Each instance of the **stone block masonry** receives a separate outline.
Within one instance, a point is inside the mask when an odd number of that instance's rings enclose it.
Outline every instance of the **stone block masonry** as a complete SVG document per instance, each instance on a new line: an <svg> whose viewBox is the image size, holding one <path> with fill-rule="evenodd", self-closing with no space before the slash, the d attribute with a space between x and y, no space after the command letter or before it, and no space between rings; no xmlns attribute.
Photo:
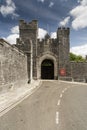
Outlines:
<svg viewBox="0 0 87 130"><path fill-rule="evenodd" d="M71 77L72 77L74 81L87 82L87 62L71 62Z"/></svg>
<svg viewBox="0 0 87 130"><path fill-rule="evenodd" d="M5 88L5 90L11 88L15 86L20 86L24 83L23 82L27 83L28 79L27 72L27 57L23 52L18 50L19 49L11 45L2 39L0 39L0 90L4 90Z"/></svg>
<svg viewBox="0 0 87 130"><path fill-rule="evenodd" d="M12 86L16 84L20 87L23 81L26 83L29 81L33 80L32 79L36 80L41 79L62 79L72 81L70 80L77 81L82 81L87 82L87 62L81 62L83 63L77 62L71 62L70 60L69 53L70 55L69 49L70 51L70 28L61 27L57 29L56 33L57 37L58 38L52 39L49 34L46 34L43 40L39 39L38 38L38 21L36 20L32 20L32 21L28 23L23 20L20 20L19 23L19 37L15 45L11 45L2 39L0 39L0 86L5 86L0 88L1 89L9 87L9 83L11 85L10 87L14 87Z"/></svg>
<svg viewBox="0 0 87 130"><path fill-rule="evenodd" d="M44 38L42 40L37 38L38 30L38 21L36 20L32 20L32 21L28 23L23 20L20 20L19 23L19 37L15 46L19 48L19 50L22 50L27 56L28 65L27 63L28 73L28 77L30 80L30 71L32 67L32 74L33 79L52 79L53 76L53 79L60 79L60 77L65 80L71 80L73 79L79 81L84 79L84 81L86 81L87 73L87 62L83 63L74 63L76 62L71 63L69 55L70 49L70 28L63 27L59 27L56 32L57 38L53 39L51 38L49 34L46 34ZM43 63L48 64L52 62L51 67L46 68ZM65 72L65 74L64 75L60 73L63 69ZM30 57L31 51L32 50L32 58L31 58ZM32 66L31 64L31 60L32 59ZM31 45L32 47L32 49L31 50ZM31 41L33 42L30 42ZM49 60L49 63L48 62Z"/></svg>

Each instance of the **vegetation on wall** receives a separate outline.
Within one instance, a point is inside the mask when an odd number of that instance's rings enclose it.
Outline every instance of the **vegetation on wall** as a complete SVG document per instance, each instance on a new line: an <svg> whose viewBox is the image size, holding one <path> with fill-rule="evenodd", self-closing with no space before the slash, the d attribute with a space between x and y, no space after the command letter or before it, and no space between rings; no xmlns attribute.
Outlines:
<svg viewBox="0 0 87 130"><path fill-rule="evenodd" d="M70 61L82 62L86 62L86 59L81 56L82 55L78 55L71 53L70 54Z"/></svg>

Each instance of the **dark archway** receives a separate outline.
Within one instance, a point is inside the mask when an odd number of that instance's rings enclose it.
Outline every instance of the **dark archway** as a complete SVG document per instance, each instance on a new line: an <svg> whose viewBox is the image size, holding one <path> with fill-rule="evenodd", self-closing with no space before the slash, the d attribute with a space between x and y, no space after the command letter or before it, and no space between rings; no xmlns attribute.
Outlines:
<svg viewBox="0 0 87 130"><path fill-rule="evenodd" d="M41 79L54 79L54 64L52 60L47 59L43 61L41 65Z"/></svg>

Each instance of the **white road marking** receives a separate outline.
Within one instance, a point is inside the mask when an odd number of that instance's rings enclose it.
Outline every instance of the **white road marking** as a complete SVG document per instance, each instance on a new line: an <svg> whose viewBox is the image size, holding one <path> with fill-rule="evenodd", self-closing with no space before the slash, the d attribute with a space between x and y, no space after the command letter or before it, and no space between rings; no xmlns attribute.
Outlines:
<svg viewBox="0 0 87 130"><path fill-rule="evenodd" d="M60 106L61 100L62 96L63 98L63 93L69 88L64 88L66 89L62 90L62 94L61 92L60 97L58 101L57 106ZM56 123L58 126L59 122L59 112L57 110L56 115Z"/></svg>
<svg viewBox="0 0 87 130"><path fill-rule="evenodd" d="M61 99L60 101L59 99L57 105L60 106Z"/></svg>
<svg viewBox="0 0 87 130"><path fill-rule="evenodd" d="M62 94L63 93L66 91L62 90Z"/></svg>
<svg viewBox="0 0 87 130"><path fill-rule="evenodd" d="M62 98L62 96L64 95L60 94L60 98Z"/></svg>
<svg viewBox="0 0 87 130"><path fill-rule="evenodd" d="M69 88L65 88L64 91L65 91Z"/></svg>
<svg viewBox="0 0 87 130"><path fill-rule="evenodd" d="M59 124L59 112L56 112L56 124Z"/></svg>

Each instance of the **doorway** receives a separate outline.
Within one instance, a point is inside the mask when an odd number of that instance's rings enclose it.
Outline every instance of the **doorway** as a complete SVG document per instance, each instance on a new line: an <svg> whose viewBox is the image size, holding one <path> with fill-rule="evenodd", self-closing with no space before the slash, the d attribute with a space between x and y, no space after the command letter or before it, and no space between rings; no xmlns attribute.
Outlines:
<svg viewBox="0 0 87 130"><path fill-rule="evenodd" d="M52 60L47 59L43 61L41 65L41 79L54 79L54 64Z"/></svg>

